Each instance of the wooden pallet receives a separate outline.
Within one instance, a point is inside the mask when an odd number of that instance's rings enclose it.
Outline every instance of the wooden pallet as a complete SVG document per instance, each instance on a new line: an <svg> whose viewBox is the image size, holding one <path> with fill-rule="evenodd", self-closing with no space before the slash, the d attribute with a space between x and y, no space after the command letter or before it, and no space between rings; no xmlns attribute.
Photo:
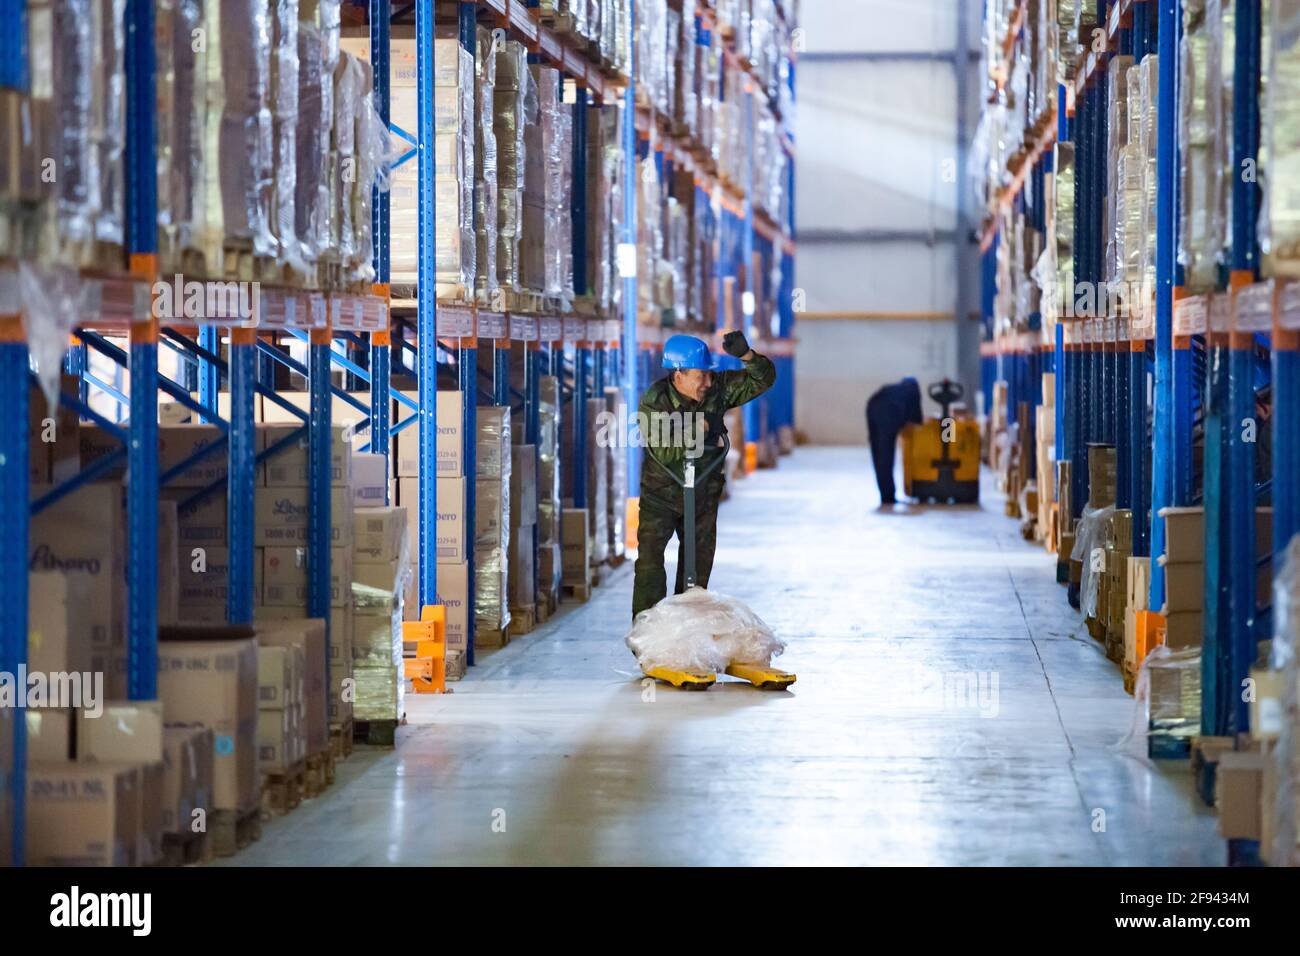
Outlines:
<svg viewBox="0 0 1300 956"><path fill-rule="evenodd" d="M305 761L299 761L293 766L285 769L284 773L268 774L263 787L261 806L263 813L268 816L276 816L286 814L299 806L305 794Z"/></svg>
<svg viewBox="0 0 1300 956"><path fill-rule="evenodd" d="M395 747L395 733L400 721L394 720L353 720L353 726L354 741L373 746Z"/></svg>
<svg viewBox="0 0 1300 956"><path fill-rule="evenodd" d="M512 638L530 633L536 626L538 622L536 605L510 608L511 619L509 627L509 634Z"/></svg>
<svg viewBox="0 0 1300 956"><path fill-rule="evenodd" d="M333 784L335 774L334 761L331 753L328 749L316 754L308 756L305 763L305 775L304 794L308 799L318 797L329 785Z"/></svg>
<svg viewBox="0 0 1300 956"><path fill-rule="evenodd" d="M209 815L209 835L212 841L214 856L223 858L232 856L236 853L261 837L261 827L260 806L243 812L231 811L212 811Z"/></svg>
<svg viewBox="0 0 1300 956"><path fill-rule="evenodd" d="M435 287L435 295L437 304L471 307L476 304L476 297L474 288L457 283L437 283ZM419 296L410 296L414 299Z"/></svg>
<svg viewBox="0 0 1300 956"><path fill-rule="evenodd" d="M545 14L541 18L541 22L549 27L557 33L566 35L574 32L576 24L576 17L568 11Z"/></svg>
<svg viewBox="0 0 1300 956"><path fill-rule="evenodd" d="M353 723L351 719L340 724L330 726L330 753L336 762L345 759L350 756L353 750Z"/></svg>
<svg viewBox="0 0 1300 956"><path fill-rule="evenodd" d="M163 834L163 866L182 866L206 864L214 858L214 843L207 832L187 832L175 834Z"/></svg>
<svg viewBox="0 0 1300 956"><path fill-rule="evenodd" d="M576 601L580 603L585 603L590 599L592 587L591 583L583 584L568 582L562 582L561 587L561 600L567 600Z"/></svg>
<svg viewBox="0 0 1300 956"><path fill-rule="evenodd" d="M526 290L504 288L500 289L499 302L505 307L501 311L525 314L542 313L545 309L546 297L539 293Z"/></svg>
<svg viewBox="0 0 1300 956"><path fill-rule="evenodd" d="M510 641L510 628L508 624L502 627L487 627L480 623L476 623L475 630L475 647L481 649L494 649L506 646Z"/></svg>
<svg viewBox="0 0 1300 956"><path fill-rule="evenodd" d="M222 255L222 279L238 281L274 283L281 280L283 271L273 257L256 254L253 250L251 243L228 243L223 246Z"/></svg>

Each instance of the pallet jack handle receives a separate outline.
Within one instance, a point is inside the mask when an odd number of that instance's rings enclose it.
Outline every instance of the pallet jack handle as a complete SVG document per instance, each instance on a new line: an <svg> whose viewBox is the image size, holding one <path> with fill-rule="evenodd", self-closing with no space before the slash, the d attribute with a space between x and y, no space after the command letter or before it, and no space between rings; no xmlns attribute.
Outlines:
<svg viewBox="0 0 1300 956"><path fill-rule="evenodd" d="M951 418L951 405L964 396L964 385L946 378L939 382L931 384L927 390L929 397L941 406L940 429L944 428L946 420ZM952 460L949 453L948 441L941 441L941 459L934 464L949 464Z"/></svg>
<svg viewBox="0 0 1300 956"><path fill-rule="evenodd" d="M683 523L683 541L685 585L687 590L696 586L695 494L696 483L705 479L724 462L731 448L728 434L724 431L722 435L723 443L721 451L710 464L697 473L694 458L687 457L684 466L684 477L680 478L669 468L651 454L649 458L654 461L683 489L684 518Z"/></svg>

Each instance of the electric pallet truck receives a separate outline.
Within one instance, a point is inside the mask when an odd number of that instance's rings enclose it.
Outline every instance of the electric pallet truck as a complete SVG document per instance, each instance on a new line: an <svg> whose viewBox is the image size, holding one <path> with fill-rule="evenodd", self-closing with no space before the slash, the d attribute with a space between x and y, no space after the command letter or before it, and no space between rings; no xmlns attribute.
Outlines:
<svg viewBox="0 0 1300 956"><path fill-rule="evenodd" d="M904 436L904 494L921 501L964 503L978 503L979 497L980 438L978 423L968 418L954 418L951 413L951 406L963 397L965 388L959 383L946 379L928 386L927 393L942 409L940 417L927 419L920 425L908 430Z"/></svg>
<svg viewBox="0 0 1300 956"><path fill-rule="evenodd" d="M683 572L686 591L696 587L695 490L697 482L705 479L724 462L730 449L729 439L724 432L722 452L697 475L694 459L687 458L684 467L684 478L680 478L669 468L652 455L647 456L663 469L683 489L684 507L683 536ZM776 669L764 664L733 662L724 670L726 674L747 681L757 688L765 690L784 690L796 681L796 675ZM660 668L642 668L647 676L685 690L706 690L717 681L714 673L691 673Z"/></svg>

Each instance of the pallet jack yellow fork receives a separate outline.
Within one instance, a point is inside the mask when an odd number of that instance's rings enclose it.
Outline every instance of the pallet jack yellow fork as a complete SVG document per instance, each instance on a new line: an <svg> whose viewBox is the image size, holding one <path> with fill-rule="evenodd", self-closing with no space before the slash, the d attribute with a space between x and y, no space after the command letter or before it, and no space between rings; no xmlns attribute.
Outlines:
<svg viewBox="0 0 1300 956"><path fill-rule="evenodd" d="M797 681L795 674L758 664L732 663L725 670L725 674L747 681L757 688L765 690L784 690Z"/></svg>
<svg viewBox="0 0 1300 956"><path fill-rule="evenodd" d="M706 690L716 682L716 675L709 673L693 673L677 671L661 667L644 669L645 674L653 679L668 683L679 689L688 690Z"/></svg>

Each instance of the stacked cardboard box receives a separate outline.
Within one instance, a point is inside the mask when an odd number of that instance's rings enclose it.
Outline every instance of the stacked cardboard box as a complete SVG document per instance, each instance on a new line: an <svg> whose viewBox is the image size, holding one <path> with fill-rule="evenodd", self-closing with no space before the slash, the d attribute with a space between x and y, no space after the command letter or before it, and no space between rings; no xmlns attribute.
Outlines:
<svg viewBox="0 0 1300 956"><path fill-rule="evenodd" d="M1165 604L1161 609L1166 625L1166 643L1172 647L1199 647L1202 641L1205 573L1204 563L1205 545L1204 509L1200 507L1163 508L1160 513L1165 523L1166 552L1157 559L1164 569L1165 581ZM1272 509L1266 507L1257 509L1255 531L1256 555L1261 558L1271 553L1272 537ZM1260 604L1267 604L1271 570L1267 563L1258 572L1256 601Z"/></svg>
<svg viewBox="0 0 1300 956"><path fill-rule="evenodd" d="M215 811L231 811L241 816L256 809L260 792L257 752L258 635L252 628L195 625L166 630L160 633L158 687L165 720L170 725L205 728L213 733L214 745L211 806Z"/></svg>
<svg viewBox="0 0 1300 956"><path fill-rule="evenodd" d="M606 399L602 397L587 400L587 446L588 450L587 473L587 502L590 515L590 533L591 537L590 558L593 567L606 564L610 556L610 491L609 484L611 468L609 447L601 444L601 436L611 430L601 425L607 414Z"/></svg>
<svg viewBox="0 0 1300 956"><path fill-rule="evenodd" d="M213 801L214 739L213 731L207 727L167 725L164 731L164 773L163 826L164 835L189 835L204 826Z"/></svg>
<svg viewBox="0 0 1300 956"><path fill-rule="evenodd" d="M1036 445L1035 478L1037 489L1038 506L1036 514L1036 526L1039 539L1050 542L1051 506L1055 499L1055 460L1056 428L1055 373L1043 373L1042 386L1043 403L1036 407Z"/></svg>
<svg viewBox="0 0 1300 956"><path fill-rule="evenodd" d="M301 734L303 756L308 759L322 755L329 747L329 685L327 679L326 620L300 617L259 620L257 627L259 650L259 671L262 666L261 652L271 648L281 649L299 661L281 662L281 668L268 671L270 678L284 677L285 671L295 683L289 690L290 697L298 697L300 704L287 703L285 707L271 710L285 710L283 730L277 730L271 717L266 741L259 736L259 755L264 742L275 742L281 753L268 758L268 762L288 766L299 749L295 739ZM273 654L266 662L268 668L278 658ZM259 713L258 735L263 730L262 717ZM270 690L263 683L260 690Z"/></svg>
<svg viewBox="0 0 1300 956"><path fill-rule="evenodd" d="M475 554L474 600L476 646L493 647L505 640L505 630L510 623L508 574L511 537L512 510L510 492L513 459L509 408L505 406L480 406L477 410L476 462L477 466L474 541Z"/></svg>
<svg viewBox="0 0 1300 956"><path fill-rule="evenodd" d="M536 122L537 100L532 85L532 75L527 62L527 49L516 41L508 40L497 46L493 95L493 126L497 149L498 205L497 232L497 273L500 286L508 290L521 289L523 280L522 243L527 165L526 129Z"/></svg>
<svg viewBox="0 0 1300 956"><path fill-rule="evenodd" d="M477 28L477 54L475 58L474 123L475 144L474 191L474 224L476 244L476 293L495 308L493 300L500 287L497 267L498 191L497 146L494 117L497 60L492 32L483 25Z"/></svg>
<svg viewBox="0 0 1300 956"><path fill-rule="evenodd" d="M568 308L573 295L572 228L571 196L572 188L572 107L565 104L563 93L564 81L558 69L532 63L529 67L538 102L538 118L525 129L525 187L522 229L523 283L525 287L559 299L564 308Z"/></svg>
<svg viewBox="0 0 1300 956"><path fill-rule="evenodd" d="M513 621L517 609L525 616L535 608L537 593L537 578L534 557L538 511L537 504L537 449L535 445L513 445L511 449L511 469L509 481L510 555L508 572L509 602Z"/></svg>
<svg viewBox="0 0 1300 956"><path fill-rule="evenodd" d="M560 417L559 380L553 376L542 376L539 381L538 437L537 526L537 577L539 594L553 603L557 599L561 579L560 524L562 507L560 481L561 464L559 440Z"/></svg>
<svg viewBox="0 0 1300 956"><path fill-rule="evenodd" d="M617 560L624 556L626 545L626 520L628 491L627 450L621 435L619 441L610 441L604 451L607 457L607 523L609 558ZM625 397L622 391L615 387L606 387L605 392L605 409L613 421L620 421L626 405ZM611 428L609 433L613 434L616 430Z"/></svg>
<svg viewBox="0 0 1300 956"><path fill-rule="evenodd" d="M411 571L404 536L394 528L386 537L397 547L386 547L381 555L372 560L370 554L361 555L364 559L355 564L352 588L354 608L352 678L355 684L353 716L358 721L386 721L400 719L403 712L404 687L402 631L404 596ZM405 509L397 508L388 517L393 526L404 526L407 520Z"/></svg>
<svg viewBox="0 0 1300 956"><path fill-rule="evenodd" d="M161 860L164 825L164 802L166 773L164 763L164 722L162 701L113 702L109 701L98 714L83 710L76 712L76 754L78 762L130 766L138 775L135 860L138 865L147 865Z"/></svg>
<svg viewBox="0 0 1300 956"><path fill-rule="evenodd" d="M307 757L304 673L306 665L303 645L260 646L258 650L258 717L257 734L258 768L264 775L285 776Z"/></svg>
<svg viewBox="0 0 1300 956"><path fill-rule="evenodd" d="M562 582L566 587L590 588L592 576L590 521L590 513L588 509L566 508L561 512Z"/></svg>

